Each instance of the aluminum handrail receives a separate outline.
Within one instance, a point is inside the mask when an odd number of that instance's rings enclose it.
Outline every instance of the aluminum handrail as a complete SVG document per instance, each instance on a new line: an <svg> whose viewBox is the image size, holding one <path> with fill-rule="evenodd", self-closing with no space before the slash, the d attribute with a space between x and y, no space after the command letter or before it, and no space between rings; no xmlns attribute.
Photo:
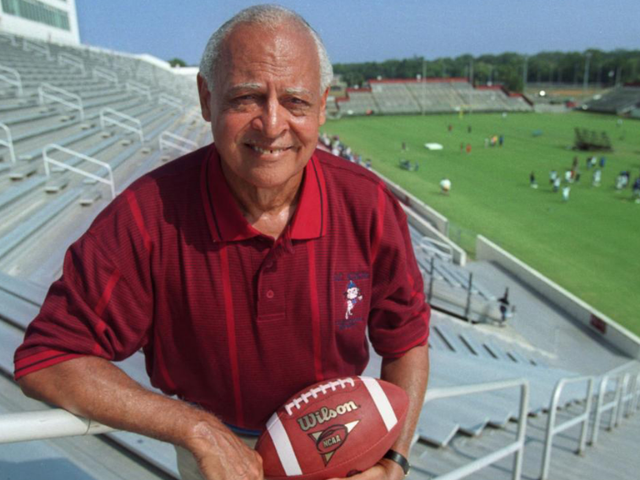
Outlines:
<svg viewBox="0 0 640 480"><path fill-rule="evenodd" d="M615 394L613 400L605 404L603 404L607 386L610 379L610 375L605 375L601 381L595 409L595 417L593 422L591 439L589 443L592 446L596 444L601 420L603 414L608 411L611 410L609 421L608 430L613 430L615 420L617 417L617 411L621 395L622 379L622 374L612 376L616 380Z"/></svg>
<svg viewBox="0 0 640 480"><path fill-rule="evenodd" d="M563 378L559 380L554 390L550 403L544 449L542 463L542 472L540 480L547 480L549 477L550 461L553 436L575 425L582 423L582 429L579 444L578 453L582 455L586 447L588 425L592 399L594 378L593 376ZM569 383L577 383L579 382L587 382L588 388L586 399L587 399L585 409L583 413L559 425L555 425L558 405L561 393L564 386Z"/></svg>
<svg viewBox="0 0 640 480"><path fill-rule="evenodd" d="M150 102L151 99L151 91L149 87L140 83L136 82L132 80L128 80L125 85L126 90L127 92L132 91L136 92L147 97Z"/></svg>
<svg viewBox="0 0 640 480"><path fill-rule="evenodd" d="M182 111L184 108L183 104L176 98L165 93L161 93L158 98L158 103L161 104L166 104L175 108Z"/></svg>
<svg viewBox="0 0 640 480"><path fill-rule="evenodd" d="M47 44L42 45L34 43L30 41L25 38L23 41L23 51L35 51L44 54L47 58L47 60L52 60L50 50Z"/></svg>
<svg viewBox="0 0 640 480"><path fill-rule="evenodd" d="M111 432L115 430L94 421L76 416L65 410L59 409L46 411L5 414L0 416L0 444L74 436L94 435Z"/></svg>
<svg viewBox="0 0 640 480"><path fill-rule="evenodd" d="M0 38L6 38L10 39L12 47L13 46L17 46L18 44L16 37L14 34L12 34L5 32L0 32Z"/></svg>
<svg viewBox="0 0 640 480"><path fill-rule="evenodd" d="M79 57L70 54L65 52L58 53L58 64L61 65L65 64L73 66L79 68L82 72L83 75L86 75L86 71L84 63Z"/></svg>
<svg viewBox="0 0 640 480"><path fill-rule="evenodd" d="M595 417L593 422L591 439L589 443L592 447L597 441L601 417L607 411L612 410L609 422L608 430L612 430L614 425L614 421L617 417L617 408L620 400L621 378L622 372L637 365L637 361L630 361L605 373L601 379L599 389L595 410ZM609 403L603 404L606 393L606 388L611 378L616 379L616 385L614 398Z"/></svg>
<svg viewBox="0 0 640 480"><path fill-rule="evenodd" d="M93 75L93 79L102 78L108 81L114 82L117 86L120 83L116 74L103 68L99 67L95 67L92 72Z"/></svg>
<svg viewBox="0 0 640 480"><path fill-rule="evenodd" d="M635 395L635 400L632 406L632 410L635 411L640 407L640 372L636 375L635 386L636 384Z"/></svg>
<svg viewBox="0 0 640 480"><path fill-rule="evenodd" d="M159 147L162 152L166 148L171 148L176 149L186 154L196 149L198 146L196 142L172 133L167 130L164 130L159 137ZM176 142L176 140L193 148L190 149Z"/></svg>
<svg viewBox="0 0 640 480"><path fill-rule="evenodd" d="M468 476L502 459L511 454L515 453L512 480L519 480L521 476L525 443L526 423L528 415L529 393L529 382L525 379L511 380L456 387L429 390L425 397L424 404L434 400L469 395L484 393L497 390L520 387L520 403L517 438L515 442L448 473L437 477L433 480L457 480ZM418 466L413 468L421 470Z"/></svg>
<svg viewBox="0 0 640 480"><path fill-rule="evenodd" d="M626 417L630 415L630 406L633 402L634 396L634 385L632 379L631 373L626 373L623 378L620 397L619 400L617 415L615 425L617 428L624 415Z"/></svg>
<svg viewBox="0 0 640 480"><path fill-rule="evenodd" d="M82 175L108 185L109 184L113 200L116 196L112 167L109 164L88 156L81 153L61 146L56 144L49 144L43 148L43 156L46 176L50 177L50 173L49 162L60 167ZM109 180L107 180L99 176L51 158L48 154L49 150L57 150L82 159L99 165L107 169Z"/></svg>
<svg viewBox="0 0 640 480"><path fill-rule="evenodd" d="M100 124L102 129L104 129L106 124L117 125L136 134L140 137L141 143L144 143L144 137L141 120L130 116L123 113L107 107L102 109L100 112ZM112 115L128 121L137 125L137 128L111 117L106 116L106 114Z"/></svg>
<svg viewBox="0 0 640 480"><path fill-rule="evenodd" d="M432 253L441 258L445 260L450 262L453 258L453 251L450 245L427 237L422 237L419 244L421 250L428 254Z"/></svg>
<svg viewBox="0 0 640 480"><path fill-rule="evenodd" d="M72 109L80 111L81 122L85 119L83 104L81 97L78 95L47 83L43 83L38 87L39 104L43 106L45 98L65 105ZM61 94L76 100L77 104L65 99L62 96L51 93L51 91Z"/></svg>
<svg viewBox="0 0 640 480"><path fill-rule="evenodd" d="M12 163L15 164L16 160L15 152L11 135L9 127L5 124L0 122L0 128L4 130L7 136L7 140L0 140L0 144L8 148L9 150Z"/></svg>
<svg viewBox="0 0 640 480"><path fill-rule="evenodd" d="M0 71L4 71L15 76L15 79L10 78L7 76L0 74L0 80L5 82L18 88L18 96L23 96L23 91L22 82L20 73L15 69L1 65L0 66Z"/></svg>

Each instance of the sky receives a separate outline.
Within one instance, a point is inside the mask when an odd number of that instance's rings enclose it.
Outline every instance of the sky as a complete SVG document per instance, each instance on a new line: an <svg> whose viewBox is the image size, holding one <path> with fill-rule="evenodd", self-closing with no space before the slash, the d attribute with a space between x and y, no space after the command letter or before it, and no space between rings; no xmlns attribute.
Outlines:
<svg viewBox="0 0 640 480"><path fill-rule="evenodd" d="M324 41L332 63L361 62L423 56L428 59L466 54L478 55L488 53L514 52L532 54L544 51L583 51L589 48L605 50L623 49L640 49L640 0L280 0L279 4L297 11L318 31ZM190 65L197 65L209 36L228 19L243 8L262 2L246 0L76 0L81 43L132 53L147 53L162 59L181 58Z"/></svg>

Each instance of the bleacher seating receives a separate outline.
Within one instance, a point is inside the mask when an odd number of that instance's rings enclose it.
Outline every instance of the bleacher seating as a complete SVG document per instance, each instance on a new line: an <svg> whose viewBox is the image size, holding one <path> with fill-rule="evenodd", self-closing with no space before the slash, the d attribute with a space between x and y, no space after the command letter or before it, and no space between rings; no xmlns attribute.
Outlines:
<svg viewBox="0 0 640 480"><path fill-rule="evenodd" d="M367 89L347 89L348 98L342 99L337 103L340 111L342 114L351 115L362 115L379 112L380 108L377 104L371 91Z"/></svg>
<svg viewBox="0 0 640 480"><path fill-rule="evenodd" d="M640 86L622 86L614 89L585 103L582 108L588 111L618 114L625 114L629 113L640 106Z"/></svg>
<svg viewBox="0 0 640 480"><path fill-rule="evenodd" d="M18 257L39 257L23 246L62 236L68 245L78 233L77 229L63 231L61 224L70 224L74 218L92 218L111 198L109 188L68 169L74 167L103 179L109 171L103 166L84 160L79 154L108 164L113 173L115 188L119 192L136 177L166 160L178 156L179 152L160 152L157 139L164 130L180 135L201 145L212 140L208 126L189 112L199 105L193 83L187 87L187 80L146 61L95 49L49 44L29 40L25 45L40 45L49 49L49 58L39 51L23 49L24 40L17 36L14 42L4 36L0 41L0 89L0 115L7 130L0 132L0 140L8 141L10 136L15 156L10 155L10 149L0 144L0 213L3 217L0 233L0 263L5 267L21 262ZM64 169L53 163L47 177L43 154L44 148L51 143L78 153L66 153L50 149L48 157L69 167ZM106 107L133 119L119 124L101 123L101 114ZM32 261L34 279L42 272L40 265L50 265L48 258ZM145 141L125 125L137 122ZM43 85L48 95L41 97ZM40 246L40 257L47 251ZM79 206L90 207L88 212ZM49 275L42 282L51 280Z"/></svg>
<svg viewBox="0 0 640 480"><path fill-rule="evenodd" d="M371 114L411 114L450 113L462 110L480 112L529 112L533 109L521 96L510 96L500 87L479 87L474 89L465 79L451 78L449 79L428 79L428 81L404 80L370 80L370 89L347 89L348 98L339 100L338 105L342 114L354 115Z"/></svg>

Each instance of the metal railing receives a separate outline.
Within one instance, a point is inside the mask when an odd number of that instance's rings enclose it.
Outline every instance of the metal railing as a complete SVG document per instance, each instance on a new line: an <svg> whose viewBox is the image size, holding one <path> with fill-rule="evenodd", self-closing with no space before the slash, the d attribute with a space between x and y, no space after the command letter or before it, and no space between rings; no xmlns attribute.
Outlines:
<svg viewBox="0 0 640 480"><path fill-rule="evenodd" d="M10 153L11 162L14 164L16 163L16 158L12 139L9 127L5 123L0 123L0 127L6 134L8 140L0 140L0 144L8 148Z"/></svg>
<svg viewBox="0 0 640 480"><path fill-rule="evenodd" d="M12 34L4 32L0 32L0 38L5 38L9 40L10 40L12 46L17 46L18 44L16 37L14 34Z"/></svg>
<svg viewBox="0 0 640 480"><path fill-rule="evenodd" d="M142 128L142 124L140 120L108 107L102 109L100 112L100 125L103 130L107 124L112 125L116 125L137 134L140 138L141 142L144 143L144 136ZM121 120L127 121L137 126L133 126ZM112 117L118 117L120 120Z"/></svg>
<svg viewBox="0 0 640 480"><path fill-rule="evenodd" d="M447 262L451 262L453 258L453 250L450 245L427 237L421 237L419 245L420 249L426 254L430 256L435 256Z"/></svg>
<svg viewBox="0 0 640 480"><path fill-rule="evenodd" d="M437 477L433 480L457 480L468 476L510 455L515 453L514 464L512 475L512 480L519 480L521 476L525 443L526 423L528 415L529 393L529 382L525 379L512 380L465 386L429 390L426 395L424 403L435 400L460 396L471 395L516 387L520 387L520 404L518 422L517 438L515 442L448 473ZM420 467L413 467L417 470L421 470Z"/></svg>
<svg viewBox="0 0 640 480"><path fill-rule="evenodd" d="M170 106L176 108L181 111L184 109L182 102L176 98L165 93L161 93L158 98L158 103L161 104L165 104Z"/></svg>
<svg viewBox="0 0 640 480"><path fill-rule="evenodd" d="M84 63L79 57L63 52L58 54L58 65L69 65L77 68L81 70L83 76L86 75L86 71Z"/></svg>
<svg viewBox="0 0 640 480"><path fill-rule="evenodd" d="M47 57L47 60L52 60L52 59L49 47L47 44L42 44L34 43L24 38L23 43L23 51L34 51L43 54Z"/></svg>
<svg viewBox="0 0 640 480"><path fill-rule="evenodd" d="M159 138L159 146L161 151L170 148L176 149L186 154L196 149L198 145L194 142L188 139L172 133L168 131L163 131Z"/></svg>
<svg viewBox="0 0 640 480"><path fill-rule="evenodd" d="M44 105L46 99L55 102L60 103L72 109L80 111L81 122L85 119L83 104L82 100L79 95L73 93L47 83L42 83L38 89L39 101L39 105ZM69 100L75 100L75 103Z"/></svg>
<svg viewBox="0 0 640 480"><path fill-rule="evenodd" d="M94 435L111 432L115 430L97 422L76 416L65 410L58 409L47 411L6 414L0 416L0 444L74 436Z"/></svg>
<svg viewBox="0 0 640 480"><path fill-rule="evenodd" d="M92 75L94 80L100 78L101 78L114 83L118 86L119 82L117 75L113 72L100 67L95 67L92 71Z"/></svg>
<svg viewBox="0 0 640 480"><path fill-rule="evenodd" d="M112 197L114 200L116 196L112 167L109 164L88 156L81 153L61 146L56 144L49 144L43 148L43 156L46 176L50 177L51 174L49 165L50 163L92 179L110 186ZM63 152L75 157L82 159L101 166L107 170L108 176L108 180L94 174L57 160L51 158L48 154L50 150L55 150Z"/></svg>
<svg viewBox="0 0 640 480"><path fill-rule="evenodd" d="M3 81L18 88L18 96L23 96L23 89L22 84L21 77L18 71L12 68L0 65L0 71L14 76L16 78L11 78L6 75L0 74L0 81Z"/></svg>
<svg viewBox="0 0 640 480"><path fill-rule="evenodd" d="M150 102L151 100L151 92L150 88L146 85L137 82L130 80L126 82L125 86L127 93L132 91L140 94L147 97Z"/></svg>
<svg viewBox="0 0 640 480"><path fill-rule="evenodd" d="M601 419L603 414L610 410L608 430L612 430L615 422L618 417L617 413L622 397L621 393L624 371L637 364L635 361L631 361L606 373L602 378L600 382L599 390L595 408L595 415L592 427L592 433L589 445L594 446L597 441ZM616 383L614 398L609 402L605 404L604 399L607 392L607 387L611 379L615 379Z"/></svg>
<svg viewBox="0 0 640 480"><path fill-rule="evenodd" d="M547 480L549 476L552 442L555 435L572 427L582 423L582 429L579 442L578 454L582 455L586 447L589 420L593 391L594 377L590 376L585 376L581 377L565 378L559 380L554 390L549 408L548 419L542 463L542 467L541 480ZM586 397L586 405L583 413L559 425L555 425L559 400L564 386L569 383L577 383L579 382L586 382L588 386Z"/></svg>

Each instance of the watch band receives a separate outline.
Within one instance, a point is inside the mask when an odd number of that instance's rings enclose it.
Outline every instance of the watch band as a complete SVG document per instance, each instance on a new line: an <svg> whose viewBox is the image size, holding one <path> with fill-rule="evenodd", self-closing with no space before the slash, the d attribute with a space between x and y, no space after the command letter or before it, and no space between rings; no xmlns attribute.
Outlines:
<svg viewBox="0 0 640 480"><path fill-rule="evenodd" d="M383 458L388 459L395 462L400 465L404 472L405 476L409 474L410 468L410 464L408 460L401 454L393 450L389 450L384 456Z"/></svg>

